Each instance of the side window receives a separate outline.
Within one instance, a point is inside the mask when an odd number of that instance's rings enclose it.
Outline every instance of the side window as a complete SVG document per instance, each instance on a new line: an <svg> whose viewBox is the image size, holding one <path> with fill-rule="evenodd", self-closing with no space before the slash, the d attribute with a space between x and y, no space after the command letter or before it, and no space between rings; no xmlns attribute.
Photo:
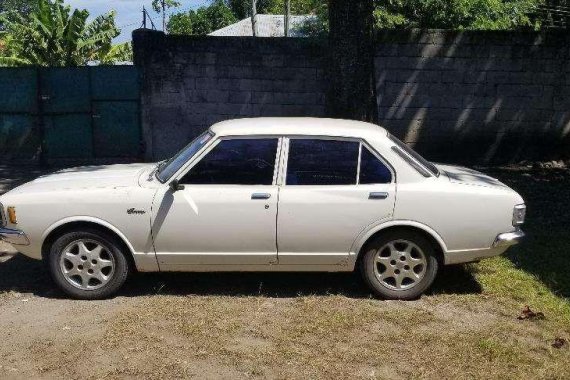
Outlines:
<svg viewBox="0 0 570 380"><path fill-rule="evenodd" d="M335 140L311 139L290 139L286 179L287 185L345 185L356 184L359 146L358 142Z"/></svg>
<svg viewBox="0 0 570 380"><path fill-rule="evenodd" d="M223 140L219 143L204 157L181 179L180 184L214 184L259 185L271 185L273 180L277 146L278 139L261 139L233 139Z"/></svg>
<svg viewBox="0 0 570 380"><path fill-rule="evenodd" d="M359 184L371 184L390 183L392 179L392 176L390 171L386 165L381 161L367 148L363 144L361 154L360 173Z"/></svg>

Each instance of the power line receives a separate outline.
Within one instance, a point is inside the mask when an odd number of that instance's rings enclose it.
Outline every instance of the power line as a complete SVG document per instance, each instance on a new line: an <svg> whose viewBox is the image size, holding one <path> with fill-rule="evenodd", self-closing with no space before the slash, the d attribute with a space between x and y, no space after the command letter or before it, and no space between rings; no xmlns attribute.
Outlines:
<svg viewBox="0 0 570 380"><path fill-rule="evenodd" d="M206 0L201 3L200 4L187 7L180 9L176 9L169 13L168 15L170 16L175 13L184 13L190 10L196 9L207 5L211 3L213 1L209 0ZM144 20L142 24L140 21L136 21L118 26L120 29L136 25L141 25L141 27L143 26L144 22ZM154 19L149 12L145 9L146 15L153 25L155 20ZM143 19L144 19L144 15L143 14Z"/></svg>

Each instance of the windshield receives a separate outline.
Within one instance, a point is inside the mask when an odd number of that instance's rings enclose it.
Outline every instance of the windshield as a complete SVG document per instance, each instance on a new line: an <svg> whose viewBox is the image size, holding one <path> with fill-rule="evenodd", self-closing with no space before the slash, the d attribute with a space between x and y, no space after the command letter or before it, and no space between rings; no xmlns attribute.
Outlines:
<svg viewBox="0 0 570 380"><path fill-rule="evenodd" d="M439 176L439 171L436 166L421 156L416 152L410 148L404 143L391 134L388 134L389 139L394 142L397 146L399 148L418 162L425 168L434 176Z"/></svg>
<svg viewBox="0 0 570 380"><path fill-rule="evenodd" d="M195 139L184 148L181 150L174 156L167 161L164 161L159 164L156 175L160 182L164 183L171 177L197 152L215 135L211 132L207 131Z"/></svg>

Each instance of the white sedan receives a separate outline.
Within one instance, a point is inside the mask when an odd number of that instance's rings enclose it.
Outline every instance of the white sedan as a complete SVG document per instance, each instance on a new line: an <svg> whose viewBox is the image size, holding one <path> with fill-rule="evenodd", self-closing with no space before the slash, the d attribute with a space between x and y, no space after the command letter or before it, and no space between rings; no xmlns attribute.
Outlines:
<svg viewBox="0 0 570 380"><path fill-rule="evenodd" d="M412 299L421 295L432 283L441 265L470 262L501 254L524 236L519 227L524 222L525 206L520 195L496 179L466 168L431 164L381 127L363 122L310 118L259 118L226 121L214 125L169 160L158 163L75 168L44 176L16 188L0 197L1 222L0 237L31 258L45 261L56 284L70 296L83 299L100 299L114 294L124 283L130 272L183 271L352 271L358 268L374 293L386 299Z"/></svg>

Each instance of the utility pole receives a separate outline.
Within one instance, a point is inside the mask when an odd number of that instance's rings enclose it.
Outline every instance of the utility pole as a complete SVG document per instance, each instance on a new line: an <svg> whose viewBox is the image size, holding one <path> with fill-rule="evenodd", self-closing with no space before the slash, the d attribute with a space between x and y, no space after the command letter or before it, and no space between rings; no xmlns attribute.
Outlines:
<svg viewBox="0 0 570 380"><path fill-rule="evenodd" d="M252 23L252 33L253 37L256 37L257 35L257 28L256 17L257 13L256 8L256 1L258 0L252 0L252 17L251 15Z"/></svg>
<svg viewBox="0 0 570 380"><path fill-rule="evenodd" d="M289 37L290 33L290 0L285 0L285 12L284 29L284 33L285 37Z"/></svg>
<svg viewBox="0 0 570 380"><path fill-rule="evenodd" d="M162 12L162 28L163 32L165 31L166 21L166 13L165 15L166 7L165 0L161 0Z"/></svg>

